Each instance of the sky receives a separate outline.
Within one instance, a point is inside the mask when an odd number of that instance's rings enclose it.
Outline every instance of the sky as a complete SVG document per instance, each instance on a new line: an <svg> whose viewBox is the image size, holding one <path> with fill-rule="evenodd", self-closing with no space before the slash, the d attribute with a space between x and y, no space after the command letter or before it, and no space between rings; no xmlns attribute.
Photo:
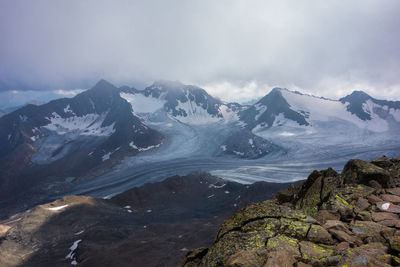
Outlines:
<svg viewBox="0 0 400 267"><path fill-rule="evenodd" d="M400 1L396 0L326 0L322 1L312 0L291 1L283 0L204 0L200 1L188 0L148 0L144 1L128 0L67 0L14 0L10 1L0 0L0 92L23 94L27 91L40 92L46 91L77 92L92 86L102 77L118 86L127 85L141 89L159 79L178 80L203 87L211 94L227 101L245 101L263 96L273 87L283 87L319 96L338 98L357 90L363 90L376 98L400 100Z"/></svg>

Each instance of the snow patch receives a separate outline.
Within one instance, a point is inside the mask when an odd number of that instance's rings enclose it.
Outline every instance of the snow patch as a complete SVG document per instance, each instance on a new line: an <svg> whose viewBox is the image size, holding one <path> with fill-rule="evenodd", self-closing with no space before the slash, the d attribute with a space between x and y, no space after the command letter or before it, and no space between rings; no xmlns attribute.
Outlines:
<svg viewBox="0 0 400 267"><path fill-rule="evenodd" d="M214 188L218 189L222 188L226 186L226 184L221 184L223 185L218 186L214 184L210 184L209 187L210 188Z"/></svg>
<svg viewBox="0 0 400 267"><path fill-rule="evenodd" d="M266 109L267 111L267 106L263 105L259 103L255 105L256 112L257 110L258 112L256 116L255 117L256 122L262 114L265 113Z"/></svg>
<svg viewBox="0 0 400 267"><path fill-rule="evenodd" d="M296 134L291 132L283 131L284 132L280 133L280 136L290 137L291 136L295 136Z"/></svg>
<svg viewBox="0 0 400 267"><path fill-rule="evenodd" d="M19 117L22 122L26 122L28 118L26 115L19 115Z"/></svg>
<svg viewBox="0 0 400 267"><path fill-rule="evenodd" d="M77 115L70 109L70 105L69 104L64 108L64 112L65 114L70 113L74 115Z"/></svg>
<svg viewBox="0 0 400 267"><path fill-rule="evenodd" d="M209 196L206 198L211 198L215 196L215 194L213 194Z"/></svg>
<svg viewBox="0 0 400 267"><path fill-rule="evenodd" d="M396 109L392 108L389 110L389 114L391 114L396 121L399 122L400 122L400 109Z"/></svg>
<svg viewBox="0 0 400 267"><path fill-rule="evenodd" d="M227 150L227 146L225 145L221 145L220 148L223 149L221 150L225 152Z"/></svg>
<svg viewBox="0 0 400 267"><path fill-rule="evenodd" d="M152 145L147 147L141 148L139 148L135 145L133 141L129 143L130 144L128 145L134 149L136 149L141 152L156 148L161 147L159 146L163 144L161 143L156 145Z"/></svg>
<svg viewBox="0 0 400 267"><path fill-rule="evenodd" d="M80 239L78 240L76 240L70 248L69 247L70 250L69 254L64 258L69 259L73 260L72 261L71 264L74 265L76 265L77 264L75 255L75 251L78 247L79 243L83 240Z"/></svg>
<svg viewBox="0 0 400 267"><path fill-rule="evenodd" d="M144 96L144 95L139 93L137 94L124 93L120 93L120 96L126 100L131 104L133 112L136 113L152 113L163 108L166 101L158 98L154 98L150 96L148 97Z"/></svg>
<svg viewBox="0 0 400 267"><path fill-rule="evenodd" d="M107 153L102 156L102 161L104 161L109 160L111 155L120 149L120 147L117 148L112 151Z"/></svg>
<svg viewBox="0 0 400 267"><path fill-rule="evenodd" d="M73 234L75 235L79 235L85 232L83 231L85 230L82 230Z"/></svg>
<svg viewBox="0 0 400 267"><path fill-rule="evenodd" d="M62 118L60 115L55 112L53 112L51 117L47 117L45 118L51 122L43 127L60 135L63 135L67 133L73 132L77 135L96 136L109 136L115 132L114 123L108 126L102 127L102 124L107 114L106 113L101 115L95 114L87 114L81 117L75 116L70 117L66 118Z"/></svg>
<svg viewBox="0 0 400 267"><path fill-rule="evenodd" d="M239 119L238 113L233 111L226 105L222 105L219 107L219 111L222 115L224 121L227 122L234 122L239 121L240 117Z"/></svg>
<svg viewBox="0 0 400 267"><path fill-rule="evenodd" d="M64 205L55 207L47 208L47 210L53 211L57 211L65 208L69 206L68 204Z"/></svg>
<svg viewBox="0 0 400 267"><path fill-rule="evenodd" d="M205 109L202 107L197 105L195 102L189 101L182 103L182 102L178 100L178 105L176 106L176 110L183 110L186 112L187 116L176 116L176 119L183 123L190 125L200 125L219 122L222 118L212 115Z"/></svg>
<svg viewBox="0 0 400 267"><path fill-rule="evenodd" d="M244 152L232 151L233 153L240 156L244 156Z"/></svg>
<svg viewBox="0 0 400 267"><path fill-rule="evenodd" d="M109 160L112 153L113 152L110 152L106 153L106 154L102 156L102 161L104 161Z"/></svg>

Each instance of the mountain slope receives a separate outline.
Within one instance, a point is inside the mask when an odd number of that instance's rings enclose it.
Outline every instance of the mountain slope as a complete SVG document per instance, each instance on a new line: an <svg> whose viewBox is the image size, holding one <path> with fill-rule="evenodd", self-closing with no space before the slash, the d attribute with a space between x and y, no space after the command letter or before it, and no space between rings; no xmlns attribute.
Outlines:
<svg viewBox="0 0 400 267"><path fill-rule="evenodd" d="M98 199L82 196L71 196L38 206L26 212L17 214L6 220L0 222L0 266L70 266L75 263L82 266L175 266L188 250L198 246L209 245L212 241L212 233L216 231L220 223L240 207L255 201L262 201L271 197L274 193L288 185L260 182L249 186L223 180L205 173L197 173L186 176L175 176L158 183L147 184L141 187L132 189L109 199Z"/></svg>
<svg viewBox="0 0 400 267"><path fill-rule="evenodd" d="M0 118L0 165L2 169L0 180L0 192L4 193L29 187L37 182L35 177L39 176L43 181L47 177L65 177L85 174L97 166L119 160L125 155L133 155L161 144L162 135L143 124L139 118L133 115L130 104L120 97L118 89L106 81L102 80L92 88L74 97L55 100L40 106L28 105Z"/></svg>
<svg viewBox="0 0 400 267"><path fill-rule="evenodd" d="M362 91L355 91L349 95L340 99L341 103L347 103L347 110L358 117L363 120L372 120L372 114L376 113L382 118L392 115L397 121L400 121L400 101L394 101L378 100L370 96Z"/></svg>
<svg viewBox="0 0 400 267"><path fill-rule="evenodd" d="M204 124L216 122L223 120L230 121L238 119L236 114L242 107L238 104L225 104L208 94L205 90L193 85L185 85L177 81L158 81L141 91L125 88L121 88L121 96L131 103L135 113L152 113L161 110L167 112L170 117L187 124Z"/></svg>
<svg viewBox="0 0 400 267"><path fill-rule="evenodd" d="M303 111L298 112L292 109L290 104L287 101L282 94L282 89L278 88L274 88L272 91L257 102L248 109L240 113L241 120L245 122L248 127L253 128L258 125L262 127L272 127L278 116L283 115L287 119L295 122L301 125L309 125L306 119L309 116Z"/></svg>
<svg viewBox="0 0 400 267"><path fill-rule="evenodd" d="M385 132L391 129L394 124L400 125L400 101L393 101L377 100L362 92L354 92L350 95L340 99L339 101L307 95L285 89L276 88L250 108L240 113L241 120L250 128L265 129L278 126L286 125L295 127L308 126L312 127L321 122L334 122L338 125L343 124L350 124L360 129L365 129L374 132Z"/></svg>

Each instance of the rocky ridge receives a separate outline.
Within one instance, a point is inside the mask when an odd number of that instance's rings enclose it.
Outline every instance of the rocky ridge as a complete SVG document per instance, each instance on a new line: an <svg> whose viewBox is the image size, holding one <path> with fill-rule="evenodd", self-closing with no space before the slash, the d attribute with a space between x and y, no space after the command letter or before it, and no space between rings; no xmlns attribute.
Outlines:
<svg viewBox="0 0 400 267"><path fill-rule="evenodd" d="M146 184L137 188L133 188L110 199L99 199L83 196L68 196L50 203L43 204L21 213L16 214L0 222L0 266L139 266L176 266L187 251L200 246L209 246L212 241L212 234L216 232L223 221L240 208L252 203L269 199L278 191L289 185L260 182L248 185L226 181L206 173L194 173L186 176L173 176L161 182Z"/></svg>
<svg viewBox="0 0 400 267"><path fill-rule="evenodd" d="M210 247L202 247L189 252L179 266L394 266L400 266L400 205L400 169L400 159L391 159L384 157L371 161L351 160L346 164L341 174L331 169L312 172L306 181L299 186L292 186L276 194L273 199L249 205L235 214L223 223Z"/></svg>

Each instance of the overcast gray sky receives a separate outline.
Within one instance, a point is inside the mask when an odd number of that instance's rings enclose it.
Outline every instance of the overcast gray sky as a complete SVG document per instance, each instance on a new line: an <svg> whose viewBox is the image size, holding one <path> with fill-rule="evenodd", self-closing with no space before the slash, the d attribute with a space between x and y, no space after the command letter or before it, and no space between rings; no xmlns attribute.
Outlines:
<svg viewBox="0 0 400 267"><path fill-rule="evenodd" d="M136 85L139 89L157 79L169 79L202 86L212 94L226 100L246 100L264 95L274 86L286 87L313 94L336 98L355 90L363 90L375 97L400 100L400 0L335 0L267 1L245 0L190 0L130 1L72 0L64 1L44 0L8 1L0 0L0 90L67 90L91 87L99 78L104 78L118 85Z"/></svg>

